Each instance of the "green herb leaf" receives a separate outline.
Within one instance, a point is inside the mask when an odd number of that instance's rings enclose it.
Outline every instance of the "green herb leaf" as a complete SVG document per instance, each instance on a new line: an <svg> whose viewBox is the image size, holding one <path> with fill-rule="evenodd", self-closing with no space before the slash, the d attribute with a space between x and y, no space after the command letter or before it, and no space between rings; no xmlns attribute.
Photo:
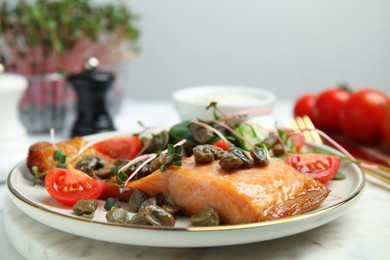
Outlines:
<svg viewBox="0 0 390 260"><path fill-rule="evenodd" d="M184 139L186 139L188 144L192 146L199 144L193 139L191 131L189 130L189 126L191 123L191 121L184 121L171 127L169 131L170 140L172 143L176 143Z"/></svg>

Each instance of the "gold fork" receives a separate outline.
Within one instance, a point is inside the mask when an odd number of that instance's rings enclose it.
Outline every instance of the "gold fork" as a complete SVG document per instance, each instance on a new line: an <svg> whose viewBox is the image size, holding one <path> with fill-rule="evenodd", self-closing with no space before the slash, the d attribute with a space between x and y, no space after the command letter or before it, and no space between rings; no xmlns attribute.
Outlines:
<svg viewBox="0 0 390 260"><path fill-rule="evenodd" d="M311 120L307 115L302 117L297 117L290 122L292 130L296 132L301 132L305 140L317 144L323 144L322 138L316 130L314 125ZM390 168L381 165L377 168L364 168L363 171L367 174L375 178L388 184L390 184ZM365 163L370 163L364 160L360 159L358 160ZM390 187L385 187L388 188Z"/></svg>

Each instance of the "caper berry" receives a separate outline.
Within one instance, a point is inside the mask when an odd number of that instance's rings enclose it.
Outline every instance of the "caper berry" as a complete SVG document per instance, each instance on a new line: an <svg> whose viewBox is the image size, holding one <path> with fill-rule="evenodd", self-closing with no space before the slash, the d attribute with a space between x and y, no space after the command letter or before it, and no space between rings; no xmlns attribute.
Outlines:
<svg viewBox="0 0 390 260"><path fill-rule="evenodd" d="M251 156L254 160L255 164L259 165L260 166L265 166L269 164L270 162L268 151L265 147L260 147L254 146L250 151Z"/></svg>

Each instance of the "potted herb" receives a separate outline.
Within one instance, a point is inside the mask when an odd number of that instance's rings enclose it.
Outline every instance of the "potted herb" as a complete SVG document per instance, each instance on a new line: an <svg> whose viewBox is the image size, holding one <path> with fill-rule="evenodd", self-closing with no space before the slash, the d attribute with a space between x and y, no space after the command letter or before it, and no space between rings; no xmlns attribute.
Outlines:
<svg viewBox="0 0 390 260"><path fill-rule="evenodd" d="M126 6L118 1L114 3L95 5L89 0L37 0L33 2L22 0L18 0L15 4L4 0L0 6L0 57L7 71L21 74L28 77L30 85L21 102L27 112L33 113L33 109L39 109L35 114L36 118L30 118L31 123L35 122L35 128L29 132L39 132L46 131L52 127L60 129L63 125L51 122L47 126L35 121L41 118L59 118L62 122L61 115L65 113L64 109L68 106L67 102L74 100L74 95L64 80L63 74L77 73L83 70L84 62L88 57L95 56L99 61L101 66L119 64L134 57L139 48L137 44L139 32L136 26L137 16ZM46 112L53 113L58 110L60 114L41 115ZM61 109L53 107L60 105Z"/></svg>

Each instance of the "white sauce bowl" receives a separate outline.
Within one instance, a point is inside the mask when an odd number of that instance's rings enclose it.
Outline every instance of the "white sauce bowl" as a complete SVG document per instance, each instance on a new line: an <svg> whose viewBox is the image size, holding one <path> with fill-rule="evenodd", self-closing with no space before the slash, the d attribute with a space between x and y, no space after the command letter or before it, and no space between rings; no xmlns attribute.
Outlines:
<svg viewBox="0 0 390 260"><path fill-rule="evenodd" d="M220 85L209 85L207 86L199 86L186 88L175 91L172 96L175 107L182 120L197 119L209 120L214 118L212 109L207 110L206 107L213 101L217 102L217 107L229 116L242 111L257 109L261 111L256 115L267 115L271 112L276 99L275 93L261 88L244 86Z"/></svg>

